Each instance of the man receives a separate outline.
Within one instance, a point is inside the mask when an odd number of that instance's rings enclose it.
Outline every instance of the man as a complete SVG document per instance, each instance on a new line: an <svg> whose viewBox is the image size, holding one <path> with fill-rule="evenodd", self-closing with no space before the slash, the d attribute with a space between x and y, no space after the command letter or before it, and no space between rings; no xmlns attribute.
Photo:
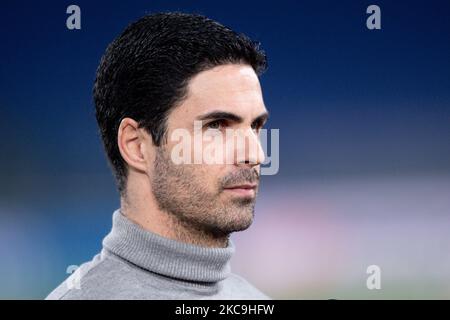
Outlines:
<svg viewBox="0 0 450 320"><path fill-rule="evenodd" d="M116 178L121 198L121 208L114 213L112 230L103 241L103 250L91 261L84 264L70 277L49 295L47 299L265 299L269 298L245 280L230 272L230 260L235 249L229 235L233 232L247 229L253 221L255 199L258 189L261 163L264 157L258 135L268 116L263 100L258 76L266 67L265 55L253 41L203 16L178 13L165 13L145 16L128 27L107 49L98 68L94 89L96 115L105 149ZM194 137L183 145L193 148L183 149L182 159L205 159L204 150L212 146L215 162L195 161L175 161L180 142L172 136L180 129ZM245 144L231 143L240 137L244 137ZM200 139L193 136L200 132Z"/></svg>

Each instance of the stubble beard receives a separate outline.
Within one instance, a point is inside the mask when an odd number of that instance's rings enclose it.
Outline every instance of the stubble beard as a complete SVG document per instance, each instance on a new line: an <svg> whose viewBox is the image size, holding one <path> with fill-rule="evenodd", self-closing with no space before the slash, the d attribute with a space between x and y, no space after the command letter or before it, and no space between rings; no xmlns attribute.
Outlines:
<svg viewBox="0 0 450 320"><path fill-rule="evenodd" d="M256 182L260 179L255 169L243 169L231 176L225 177L217 182L217 187L215 193L208 190L198 173L205 173L198 169L197 165L177 165L173 163L167 151L162 147L158 147L155 159L154 172L151 182L153 193L160 209L165 212L177 223L196 232L216 238L225 237L234 232L246 230L253 221L256 196L252 198L236 197L224 197L223 190L224 185L234 182L249 181Z"/></svg>

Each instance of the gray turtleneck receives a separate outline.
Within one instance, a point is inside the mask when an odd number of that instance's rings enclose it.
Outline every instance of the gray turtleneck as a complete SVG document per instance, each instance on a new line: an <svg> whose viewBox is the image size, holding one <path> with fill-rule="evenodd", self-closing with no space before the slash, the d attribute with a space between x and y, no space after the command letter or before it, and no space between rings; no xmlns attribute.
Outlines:
<svg viewBox="0 0 450 320"><path fill-rule="evenodd" d="M159 236L142 228L128 219L117 210L113 215L113 224L111 232L104 238L102 251L89 262L83 264L77 270L49 295L46 299L270 299L242 278L232 273L230 267L230 261L235 249L233 242L229 239L227 248L207 248L176 241Z"/></svg>

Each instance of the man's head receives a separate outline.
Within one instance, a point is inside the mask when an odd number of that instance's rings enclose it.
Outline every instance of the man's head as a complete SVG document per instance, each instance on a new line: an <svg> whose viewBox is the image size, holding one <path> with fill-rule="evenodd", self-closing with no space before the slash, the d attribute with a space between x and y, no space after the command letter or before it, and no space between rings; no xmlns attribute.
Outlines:
<svg viewBox="0 0 450 320"><path fill-rule="evenodd" d="M266 58L253 41L203 16L177 13L147 15L131 25L107 48L98 69L94 89L97 120L106 151L117 181L120 193L125 197L134 180L145 181L160 209L177 217L179 221L220 235L247 228L252 221L254 204L259 178L259 166L263 158L261 147L258 140L258 134L267 116L257 75L266 69ZM182 128L194 135L194 122L202 120L200 131L205 135L200 140L192 138L192 157L214 143L206 138L225 133L228 128L246 133L246 151L241 154L239 143L225 144L222 150L223 159L232 155L234 161L215 164L174 164L172 157L177 142L171 139L173 132ZM257 145L256 149L247 146Z"/></svg>

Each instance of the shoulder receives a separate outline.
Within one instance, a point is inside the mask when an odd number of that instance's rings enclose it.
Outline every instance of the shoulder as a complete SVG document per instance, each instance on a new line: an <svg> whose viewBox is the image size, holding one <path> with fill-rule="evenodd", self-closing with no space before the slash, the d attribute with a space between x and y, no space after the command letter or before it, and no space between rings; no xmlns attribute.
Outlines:
<svg viewBox="0 0 450 320"><path fill-rule="evenodd" d="M236 274L232 273L226 280L226 285L228 293L234 299L257 300L271 300L271 298L262 292L244 278Z"/></svg>
<svg viewBox="0 0 450 320"><path fill-rule="evenodd" d="M83 264L62 283L47 296L45 300L83 300L106 299L133 299L136 292L132 288L136 289L140 285L139 276L136 272L136 268L132 268L127 264L109 255L98 254L90 261Z"/></svg>

